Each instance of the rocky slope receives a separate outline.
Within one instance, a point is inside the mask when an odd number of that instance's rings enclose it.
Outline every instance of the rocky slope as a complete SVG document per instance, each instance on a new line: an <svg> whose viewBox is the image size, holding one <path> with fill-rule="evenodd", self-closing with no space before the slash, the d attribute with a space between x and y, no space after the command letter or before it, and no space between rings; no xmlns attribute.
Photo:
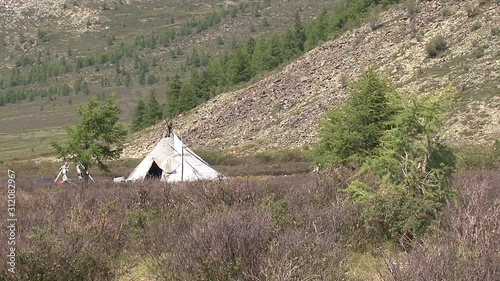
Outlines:
<svg viewBox="0 0 500 281"><path fill-rule="evenodd" d="M101 20L100 9L102 4L111 5L115 2L111 0L91 0L75 1L59 0L2 0L0 3L0 12L1 18L0 22L3 26L2 30L35 31L43 23L50 21L52 25L68 28L68 31L80 32L88 28L86 24L88 20L92 22Z"/></svg>
<svg viewBox="0 0 500 281"><path fill-rule="evenodd" d="M176 130L190 145L244 153L281 148L290 148L313 144L317 141L316 133L326 111L340 104L349 90L348 84L369 68L373 67L390 79L400 92L427 92L441 89L451 83L457 93L457 106L443 135L452 144L487 144L500 137L500 35L491 30L500 25L500 7L493 1L482 1L482 7L473 1L419 1L417 13L410 16L407 8L397 7L379 16L377 22L380 26L373 31L372 24L366 24L318 47L278 72L246 88L222 94L174 120ZM124 157L141 157L151 149L163 132L164 124L159 125L135 135L125 149ZM438 33L446 37L449 47L444 54L436 58L429 58L424 47ZM471 8L475 9L471 15Z"/></svg>

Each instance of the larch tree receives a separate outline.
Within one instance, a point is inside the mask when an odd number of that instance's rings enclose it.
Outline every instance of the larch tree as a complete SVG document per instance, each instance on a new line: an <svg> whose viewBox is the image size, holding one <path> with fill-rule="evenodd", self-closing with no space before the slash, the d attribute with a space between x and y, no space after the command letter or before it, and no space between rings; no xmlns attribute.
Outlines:
<svg viewBox="0 0 500 281"><path fill-rule="evenodd" d="M66 130L68 138L66 142L62 143L54 141L50 144L57 150L60 158L77 163L82 164L86 169L90 169L94 165L105 171L110 171L105 161L110 160L118 159L122 151L122 144L127 133L124 125L119 123L119 116L121 112L115 95L114 94L100 102L96 97L90 97L87 102L77 108L77 114L81 124L75 126L67 125Z"/></svg>

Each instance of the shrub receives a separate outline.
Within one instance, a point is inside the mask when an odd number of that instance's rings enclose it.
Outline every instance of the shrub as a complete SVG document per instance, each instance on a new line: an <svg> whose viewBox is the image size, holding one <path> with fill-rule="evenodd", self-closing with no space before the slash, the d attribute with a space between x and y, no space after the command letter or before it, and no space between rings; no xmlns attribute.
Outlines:
<svg viewBox="0 0 500 281"><path fill-rule="evenodd" d="M419 11L416 0L407 0L403 2L403 5L406 10L411 18L415 18Z"/></svg>
<svg viewBox="0 0 500 281"><path fill-rule="evenodd" d="M223 45L224 45L224 41L221 35L218 35L216 38L216 44L220 46Z"/></svg>
<svg viewBox="0 0 500 281"><path fill-rule="evenodd" d="M466 5L465 8L468 18L470 18L475 17L478 13L479 8L469 3L469 4Z"/></svg>
<svg viewBox="0 0 500 281"><path fill-rule="evenodd" d="M432 58L437 56L448 48L448 44L444 36L440 35L438 35L433 38L426 44L425 49L429 57Z"/></svg>
<svg viewBox="0 0 500 281"><path fill-rule="evenodd" d="M473 54L475 58L480 58L484 56L485 50L482 46L478 46L475 50L474 48Z"/></svg>
<svg viewBox="0 0 500 281"><path fill-rule="evenodd" d="M500 34L500 27L492 27L490 32L491 36L499 36Z"/></svg>
<svg viewBox="0 0 500 281"><path fill-rule="evenodd" d="M297 149L285 149L281 150L272 152L267 152L257 153L254 157L263 163L268 163L289 162L309 162L313 159L310 151L303 150Z"/></svg>
<svg viewBox="0 0 500 281"><path fill-rule="evenodd" d="M32 244L30 249L20 251L18 256L16 269L19 273L19 280L83 280L110 280L114 277L113 256L103 251L102 244L97 241L97 237L89 233L70 231L72 230L57 233L49 227L45 229L35 229L30 240ZM64 235L62 240L60 235Z"/></svg>
<svg viewBox="0 0 500 281"><path fill-rule="evenodd" d="M459 198L448 205L441 219L442 231L423 239L415 241L414 247L408 254L406 258L397 258L387 264L395 265L391 267L392 280L398 281L409 280L498 280L500 269L500 265L497 261L500 241L496 235L500 228L500 210L498 206L498 194L500 190L500 178L495 171L489 172L471 172L455 177L454 187L458 192Z"/></svg>
<svg viewBox="0 0 500 281"><path fill-rule="evenodd" d="M471 31L475 31L481 28L482 25L481 22L477 21L472 25L471 30Z"/></svg>
<svg viewBox="0 0 500 281"><path fill-rule="evenodd" d="M445 7L443 10L443 16L447 17L453 15L453 13L454 13L452 9L448 7Z"/></svg>

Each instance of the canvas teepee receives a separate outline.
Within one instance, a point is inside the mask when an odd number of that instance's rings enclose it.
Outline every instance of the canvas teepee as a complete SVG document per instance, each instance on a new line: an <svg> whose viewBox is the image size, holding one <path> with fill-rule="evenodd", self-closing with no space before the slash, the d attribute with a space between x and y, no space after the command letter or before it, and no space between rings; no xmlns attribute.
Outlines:
<svg viewBox="0 0 500 281"><path fill-rule="evenodd" d="M219 176L219 173L209 166L207 163L191 150L185 146L179 138L172 132L169 137L162 138L152 151L144 158L127 179L127 181L131 181L142 180L146 178L158 178L162 181L170 182L215 179Z"/></svg>

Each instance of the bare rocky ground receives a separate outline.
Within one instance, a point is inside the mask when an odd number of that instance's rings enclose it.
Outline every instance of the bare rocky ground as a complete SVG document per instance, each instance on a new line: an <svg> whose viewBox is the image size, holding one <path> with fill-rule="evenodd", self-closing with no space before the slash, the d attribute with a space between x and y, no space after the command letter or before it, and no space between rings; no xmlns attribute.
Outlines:
<svg viewBox="0 0 500 281"><path fill-rule="evenodd" d="M269 76L248 87L220 95L174 120L176 131L191 145L242 153L249 153L271 149L303 147L317 142L316 133L326 111L339 105L344 99L349 90L349 82L356 80L359 75L372 66L388 78L401 93L412 92L422 93L440 90L450 83L457 94L457 106L442 134L448 142L454 145L488 144L500 137L500 66L499 35L494 35L492 30L500 21L500 6L491 1L480 6L476 1L419 1L418 12L411 17L407 8L397 7L379 16L376 21L380 26L374 30L370 23L347 32L337 39L325 43L309 52L277 73ZM151 149L163 132L165 124L159 124L154 127L136 134L126 146L124 157L140 158ZM449 46L445 53L435 58L429 58L424 46L439 33L446 38ZM480 47L483 52L482 56L474 54ZM471 6L476 10L470 15Z"/></svg>
<svg viewBox="0 0 500 281"><path fill-rule="evenodd" d="M64 26L71 30L78 32L85 27L87 20L95 21L99 19L99 5L105 3L110 4L115 2L108 0L103 1L97 0L69 1L63 0L2 0L0 3L0 13L2 16L5 29L36 29L43 22L49 20L56 26Z"/></svg>

